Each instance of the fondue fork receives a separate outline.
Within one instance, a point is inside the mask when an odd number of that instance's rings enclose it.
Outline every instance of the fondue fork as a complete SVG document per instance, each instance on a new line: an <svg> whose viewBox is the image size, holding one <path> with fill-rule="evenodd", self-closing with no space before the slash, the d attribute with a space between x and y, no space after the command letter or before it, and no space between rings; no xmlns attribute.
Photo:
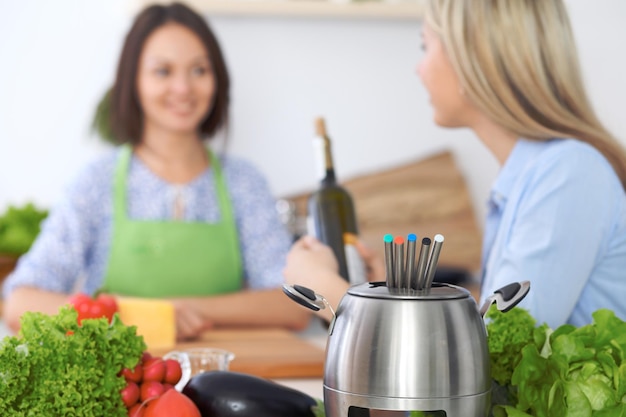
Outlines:
<svg viewBox="0 0 626 417"><path fill-rule="evenodd" d="M416 290L417 288L417 284L416 265L415 261L416 249L416 244L417 236L411 232L407 237L407 259L405 275L406 283L406 288Z"/></svg>
<svg viewBox="0 0 626 417"><path fill-rule="evenodd" d="M424 285L423 289L428 290L431 288L437 266L439 256L444 239L443 235L437 234L434 238L433 246L425 273Z"/></svg>
<svg viewBox="0 0 626 417"><path fill-rule="evenodd" d="M384 237L384 251L386 271L386 283L388 288L394 287L393 247L393 236L390 234L386 234Z"/></svg>
<svg viewBox="0 0 626 417"><path fill-rule="evenodd" d="M422 240L422 245L420 251L417 269L417 290L421 290L424 289L425 281L425 272L427 265L429 254L430 247L431 243L431 239L425 236Z"/></svg>
<svg viewBox="0 0 626 417"><path fill-rule="evenodd" d="M404 285L405 278L404 277L404 266L405 262L404 249L404 240L401 236L397 236L394 240L394 288L405 288Z"/></svg>

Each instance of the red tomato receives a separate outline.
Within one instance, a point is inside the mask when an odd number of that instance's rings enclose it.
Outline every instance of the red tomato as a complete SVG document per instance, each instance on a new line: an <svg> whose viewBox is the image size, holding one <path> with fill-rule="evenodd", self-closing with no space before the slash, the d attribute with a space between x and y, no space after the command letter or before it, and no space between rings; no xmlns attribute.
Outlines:
<svg viewBox="0 0 626 417"><path fill-rule="evenodd" d="M140 392L138 385L135 382L129 381L125 387L120 392L122 399L126 407L129 408L135 404L136 404L139 398Z"/></svg>
<svg viewBox="0 0 626 417"><path fill-rule="evenodd" d="M114 297L110 295L101 293L95 298L92 297L84 293L78 293L69 298L69 302L75 308L78 313L78 323L80 324L84 318L86 319L106 317L111 323L113 316L118 310L117 304Z"/></svg>
<svg viewBox="0 0 626 417"><path fill-rule="evenodd" d="M166 369L166 365L162 358L158 357L152 357L143 363L143 381L151 381L162 382L164 378Z"/></svg>
<svg viewBox="0 0 626 417"><path fill-rule="evenodd" d="M104 310L104 314L109 320L110 323L114 315L119 309L115 297L111 295L102 293L97 296L96 301L98 301Z"/></svg>
<svg viewBox="0 0 626 417"><path fill-rule="evenodd" d="M182 376L182 372L180 363L176 360L172 359L168 359L164 361L165 363L165 369L164 382L166 383L175 385L179 382Z"/></svg>
<svg viewBox="0 0 626 417"><path fill-rule="evenodd" d="M132 381L138 383L142 381L143 373L143 368L141 364L139 363L131 370L127 368L124 368L121 373L122 376L128 381Z"/></svg>
<svg viewBox="0 0 626 417"><path fill-rule="evenodd" d="M131 417L143 417L145 413L145 406L141 403L137 403L128 409L128 416Z"/></svg>
<svg viewBox="0 0 626 417"><path fill-rule="evenodd" d="M152 358L152 356L148 351L144 351L142 354L142 359L141 357L140 363L144 363L148 361L148 360Z"/></svg>
<svg viewBox="0 0 626 417"><path fill-rule="evenodd" d="M161 396L165 391L164 386L160 382L152 381L146 381L141 384L140 391L140 399L142 402L152 398Z"/></svg>
<svg viewBox="0 0 626 417"><path fill-rule="evenodd" d="M155 401L151 401L146 408L145 417L170 417L174 416L181 417L202 417L197 407L190 398L175 390L172 389L167 391L157 399Z"/></svg>

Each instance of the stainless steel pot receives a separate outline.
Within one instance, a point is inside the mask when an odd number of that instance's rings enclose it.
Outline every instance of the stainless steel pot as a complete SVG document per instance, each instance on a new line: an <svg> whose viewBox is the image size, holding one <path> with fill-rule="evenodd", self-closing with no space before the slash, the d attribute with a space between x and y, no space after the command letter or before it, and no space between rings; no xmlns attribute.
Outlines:
<svg viewBox="0 0 626 417"><path fill-rule="evenodd" d="M499 309L505 311L517 304L528 292L529 282L515 283L495 292L480 310L467 290L453 285L436 283L427 291L402 290L395 288L388 288L384 282L362 284L351 287L342 299L329 329L324 376L324 401L327 417L348 417L370 415L369 410L397 411L400 416L409 411L428 411L440 416L465 417L489 415L491 393L491 381L486 333L482 315L495 300ZM326 307L323 297L306 288L285 286L284 290L291 298L310 308L317 309Z"/></svg>

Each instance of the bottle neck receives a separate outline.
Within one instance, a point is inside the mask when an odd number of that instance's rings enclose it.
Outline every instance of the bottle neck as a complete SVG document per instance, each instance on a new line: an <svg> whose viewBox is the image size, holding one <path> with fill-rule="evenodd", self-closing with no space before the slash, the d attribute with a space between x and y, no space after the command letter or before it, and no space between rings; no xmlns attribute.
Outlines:
<svg viewBox="0 0 626 417"><path fill-rule="evenodd" d="M321 179L320 183L325 186L335 185L336 183L336 179L334 169L331 167L330 169L326 169L324 177Z"/></svg>
<svg viewBox="0 0 626 417"><path fill-rule="evenodd" d="M314 147L316 152L316 156L318 177L322 185L332 185L336 183L336 179L332 156L330 140L325 136L323 137L316 137L314 140Z"/></svg>

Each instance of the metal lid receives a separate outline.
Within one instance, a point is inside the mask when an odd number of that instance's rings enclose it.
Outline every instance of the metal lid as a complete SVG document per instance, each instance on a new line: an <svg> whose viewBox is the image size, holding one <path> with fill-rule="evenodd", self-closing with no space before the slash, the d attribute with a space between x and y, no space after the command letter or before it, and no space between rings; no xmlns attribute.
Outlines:
<svg viewBox="0 0 626 417"><path fill-rule="evenodd" d="M433 283L430 289L426 290L420 290L393 288L388 288L385 282L368 282L350 287L347 293L351 295L370 298L389 299L404 299L427 300L441 300L462 299L470 297L470 293L467 289L450 284L440 283Z"/></svg>

